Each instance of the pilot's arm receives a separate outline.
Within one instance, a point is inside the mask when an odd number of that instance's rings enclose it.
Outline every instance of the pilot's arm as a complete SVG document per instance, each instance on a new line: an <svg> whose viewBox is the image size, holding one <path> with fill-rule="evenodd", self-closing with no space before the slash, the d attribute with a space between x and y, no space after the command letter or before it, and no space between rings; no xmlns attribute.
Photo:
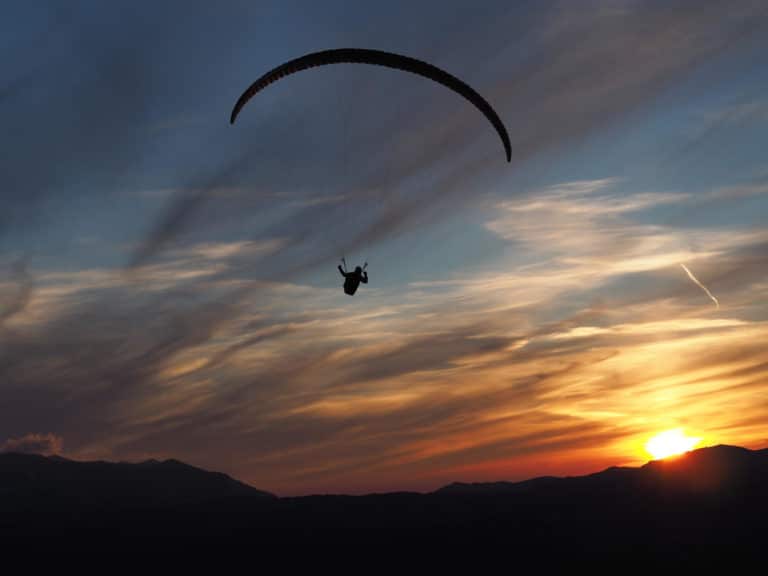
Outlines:
<svg viewBox="0 0 768 576"><path fill-rule="evenodd" d="M342 276L344 276L345 278L349 275L348 274L344 272L341 266L342 265L338 265L338 269Z"/></svg>
<svg viewBox="0 0 768 576"><path fill-rule="evenodd" d="M361 279L362 282L367 284L368 282L368 276L366 271L364 271L362 276Z"/></svg>

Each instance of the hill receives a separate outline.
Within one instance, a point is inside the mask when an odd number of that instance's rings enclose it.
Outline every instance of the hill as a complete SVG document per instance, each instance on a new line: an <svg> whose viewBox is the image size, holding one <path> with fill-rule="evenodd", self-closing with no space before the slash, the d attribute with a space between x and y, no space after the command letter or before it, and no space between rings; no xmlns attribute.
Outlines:
<svg viewBox="0 0 768 576"><path fill-rule="evenodd" d="M128 541L143 554L170 554L174 559L187 558L190 551L211 553L218 561L254 557L276 559L286 565L351 565L361 572L384 565L413 567L415 562L426 563L430 568L468 566L473 573L493 572L499 566L561 572L574 566L625 571L644 565L667 568L674 565L711 570L716 564L733 572L739 564L763 561L768 507L768 452L727 446L700 449L674 459L650 462L639 468L611 468L586 476L561 478L547 477L514 483L451 484L429 494L399 493L359 496L314 496L278 499L221 475L202 471L174 461L137 464L77 463L27 456L22 467L18 455L0 455L0 509L5 509L0 525L5 531L4 541L39 530L41 526L79 542L98 543L99 550L119 555ZM24 511L8 502L19 498L27 503Z"/></svg>
<svg viewBox="0 0 768 576"><path fill-rule="evenodd" d="M0 509L7 513L13 508L36 513L44 512L46 506L57 507L119 509L165 507L174 507L237 498L275 498L272 494L257 490L222 473L206 471L175 460L156 461L150 460L139 463L79 462L56 456L48 457L33 454L3 453L0 457Z"/></svg>

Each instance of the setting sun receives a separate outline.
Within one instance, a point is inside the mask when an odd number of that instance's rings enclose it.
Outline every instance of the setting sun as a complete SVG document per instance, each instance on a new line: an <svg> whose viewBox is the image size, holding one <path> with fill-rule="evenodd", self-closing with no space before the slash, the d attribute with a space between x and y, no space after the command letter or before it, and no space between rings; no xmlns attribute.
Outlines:
<svg viewBox="0 0 768 576"><path fill-rule="evenodd" d="M663 431L656 435L646 443L645 448L650 455L655 459L661 459L684 453L694 448L700 442L701 438L686 436L681 428Z"/></svg>

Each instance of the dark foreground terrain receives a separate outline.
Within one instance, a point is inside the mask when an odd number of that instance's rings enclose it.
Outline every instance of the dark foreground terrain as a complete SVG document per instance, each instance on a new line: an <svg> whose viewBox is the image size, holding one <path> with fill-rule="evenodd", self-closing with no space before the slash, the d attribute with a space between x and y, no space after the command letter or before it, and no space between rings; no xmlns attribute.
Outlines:
<svg viewBox="0 0 768 576"><path fill-rule="evenodd" d="M753 451L729 445L700 449L673 460L651 462L639 468L612 468L585 477L540 478L518 483L452 484L430 494L402 493L362 496L316 496L281 499L238 482L222 474L204 471L173 460L135 464L69 461L62 458L0 453L0 549L24 556L27 567L47 559L108 557L115 564L169 561L175 566L206 561L220 567L231 564L266 573L277 573L300 564L321 572L342 567L363 574L389 567L408 574L418 565L430 573L437 569L462 567L472 573L501 573L582 569L591 567L618 573L633 572L650 564L662 568L680 564L735 573L764 573L768 546L768 450Z"/></svg>

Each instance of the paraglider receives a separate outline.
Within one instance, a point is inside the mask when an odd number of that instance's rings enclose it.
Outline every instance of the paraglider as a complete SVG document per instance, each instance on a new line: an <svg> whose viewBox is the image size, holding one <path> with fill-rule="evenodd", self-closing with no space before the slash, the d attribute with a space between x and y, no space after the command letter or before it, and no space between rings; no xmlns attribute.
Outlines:
<svg viewBox="0 0 768 576"><path fill-rule="evenodd" d="M371 49L342 48L314 52L289 61L265 73L245 90L236 103L231 113L230 122L232 125L244 106L253 96L281 78L310 68L332 64L351 63L376 65L409 72L424 77L440 84L461 95L476 107L494 127L503 144L507 161L511 161L511 144L507 130L497 113L487 101L469 85L445 71L425 62L403 55Z"/></svg>
<svg viewBox="0 0 768 576"><path fill-rule="evenodd" d="M346 263L343 257L341 262L345 265L343 269L341 265L338 266L338 270L345 279L344 284L344 292L348 295L354 295L358 288L361 282L367 284L368 282L368 277L366 269L368 264L366 262L363 267L357 266L353 272L346 272Z"/></svg>
<svg viewBox="0 0 768 576"><path fill-rule="evenodd" d="M314 52L291 60L280 65L265 73L248 87L241 95L235 104L230 117L230 123L234 124L243 107L257 94L273 83L289 75L315 67L343 63L375 65L400 70L424 77L444 86L462 96L483 114L493 127L501 140L507 161L511 162L511 145L509 136L505 126L496 111L480 94L462 80L431 64L408 56L378 50L349 48L342 48ZM338 268L344 279L344 292L349 295L354 295L361 282L368 284L367 263L363 267L357 266L353 272L346 272L346 262L343 270L340 264Z"/></svg>

